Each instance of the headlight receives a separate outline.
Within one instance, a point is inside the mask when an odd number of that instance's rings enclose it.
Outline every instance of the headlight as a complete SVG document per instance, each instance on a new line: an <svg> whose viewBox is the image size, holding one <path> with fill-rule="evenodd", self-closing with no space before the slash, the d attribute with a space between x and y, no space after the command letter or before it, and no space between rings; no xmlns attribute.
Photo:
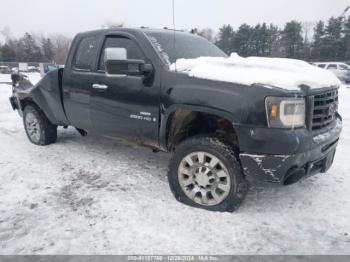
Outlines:
<svg viewBox="0 0 350 262"><path fill-rule="evenodd" d="M305 112L306 108L305 103L305 98L294 98L272 97L267 97L265 102L267 114L268 126L274 128L290 128L305 127Z"/></svg>

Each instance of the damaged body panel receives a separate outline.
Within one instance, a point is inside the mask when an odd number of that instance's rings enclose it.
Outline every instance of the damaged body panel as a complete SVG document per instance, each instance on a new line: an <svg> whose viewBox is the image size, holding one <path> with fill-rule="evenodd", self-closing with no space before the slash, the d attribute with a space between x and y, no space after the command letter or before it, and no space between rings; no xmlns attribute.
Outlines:
<svg viewBox="0 0 350 262"><path fill-rule="evenodd" d="M285 184L292 172L299 170L300 179L312 175L325 172L331 167L341 131L342 127L340 118L338 116L335 122L320 134L314 134L306 130L297 130L290 132L282 139L282 132L273 136L265 136L262 132L258 136L261 141L267 144L265 148L263 145L260 152L258 148L253 149L249 147L248 152L253 152L257 149L258 154L241 153L240 157L246 174L260 180L277 183ZM257 136L256 134L250 134L250 136ZM275 154L271 152L276 152Z"/></svg>
<svg viewBox="0 0 350 262"><path fill-rule="evenodd" d="M14 87L15 91L14 94L17 99L18 103L15 107L21 111L23 110L27 103L34 103L40 107L48 118L52 124L57 125L64 126L68 126L69 122L66 117L62 101L62 90L61 83L62 79L63 69L59 69L49 73L40 81L34 86L30 84L20 81L18 87Z"/></svg>

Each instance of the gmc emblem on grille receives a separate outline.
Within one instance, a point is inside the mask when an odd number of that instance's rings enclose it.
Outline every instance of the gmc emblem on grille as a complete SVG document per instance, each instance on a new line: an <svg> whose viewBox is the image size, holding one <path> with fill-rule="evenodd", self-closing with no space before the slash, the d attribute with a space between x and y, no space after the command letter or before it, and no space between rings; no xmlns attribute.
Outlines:
<svg viewBox="0 0 350 262"><path fill-rule="evenodd" d="M330 105L328 110L328 114L330 115L334 115L336 113L337 109L337 105L333 103L333 104Z"/></svg>

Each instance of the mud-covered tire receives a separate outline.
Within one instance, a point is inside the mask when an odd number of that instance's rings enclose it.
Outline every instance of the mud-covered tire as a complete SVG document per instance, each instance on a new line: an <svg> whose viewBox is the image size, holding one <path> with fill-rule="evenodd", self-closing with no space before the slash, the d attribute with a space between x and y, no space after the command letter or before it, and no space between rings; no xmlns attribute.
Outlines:
<svg viewBox="0 0 350 262"><path fill-rule="evenodd" d="M24 108L23 115L23 122L26 133L28 138L30 142L36 145L40 145L42 146L51 144L57 142L57 126L52 124L48 119L42 110L40 110L36 105L32 104L28 105ZM35 136L32 134L35 133Z"/></svg>
<svg viewBox="0 0 350 262"><path fill-rule="evenodd" d="M235 155L234 149L221 139L216 137L207 137L199 136L187 139L179 145L178 145L170 162L169 169L168 178L171 190L178 201L193 207L205 209L210 211L229 212L235 211L240 205L248 190L248 185L244 177L241 166ZM218 202L218 204L214 201L214 205L205 205L198 203L197 199L192 200L185 191L189 189L184 187L180 181L181 172L180 165L183 165L183 161L196 152L204 153L217 158L224 166L229 176L227 178L230 182L230 188L226 197L222 202ZM192 186L194 187L198 186L197 181ZM199 177L194 174L195 180ZM207 195L205 200L208 200Z"/></svg>

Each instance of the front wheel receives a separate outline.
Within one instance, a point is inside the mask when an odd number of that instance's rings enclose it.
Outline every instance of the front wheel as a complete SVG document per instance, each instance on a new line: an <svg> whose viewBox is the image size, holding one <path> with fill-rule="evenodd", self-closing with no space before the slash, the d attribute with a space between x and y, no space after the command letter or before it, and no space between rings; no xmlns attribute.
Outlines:
<svg viewBox="0 0 350 262"><path fill-rule="evenodd" d="M194 137L185 141L178 146L172 159L170 164L168 177L170 186L173 193L177 200L188 205L212 211L227 211L231 212L237 209L244 198L247 191L247 183L244 178L240 164L237 159L232 148L224 143L219 138L213 137Z"/></svg>
<svg viewBox="0 0 350 262"><path fill-rule="evenodd" d="M27 105L24 110L23 115L23 121L25 130L28 138L33 144L40 145L48 145L56 142L57 138L57 126L53 125L48 119L44 113L37 106L33 105Z"/></svg>

